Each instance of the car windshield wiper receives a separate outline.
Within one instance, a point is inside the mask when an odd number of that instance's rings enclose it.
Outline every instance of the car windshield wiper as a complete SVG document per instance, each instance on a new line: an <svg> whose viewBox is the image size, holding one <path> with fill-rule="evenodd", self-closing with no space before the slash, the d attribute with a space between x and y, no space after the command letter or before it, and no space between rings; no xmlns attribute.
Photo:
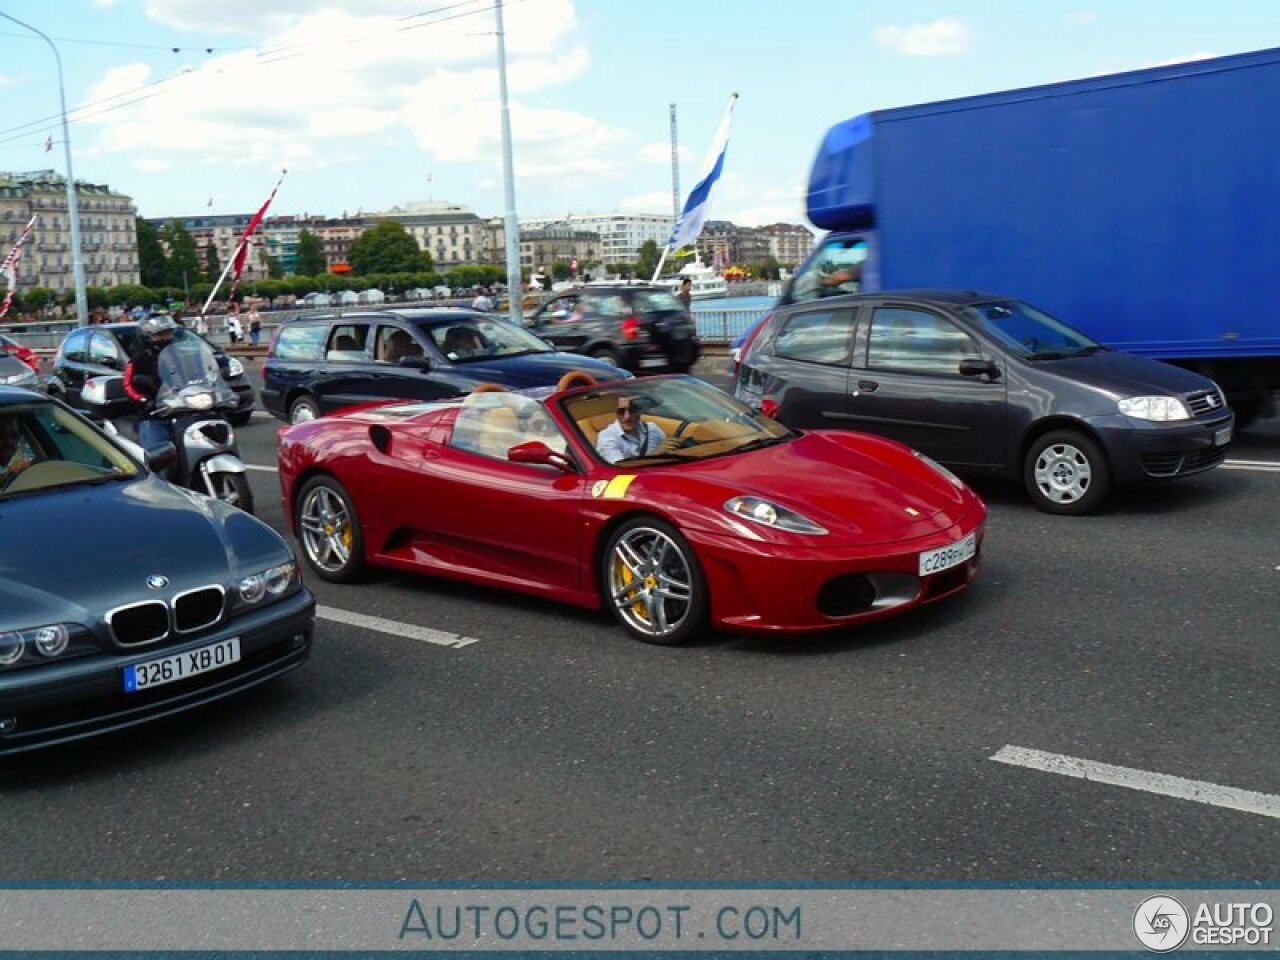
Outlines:
<svg viewBox="0 0 1280 960"><path fill-rule="evenodd" d="M1109 352L1109 348L1103 345L1097 344L1087 345L1067 355L1073 357L1094 355L1103 352Z"/></svg>
<svg viewBox="0 0 1280 960"><path fill-rule="evenodd" d="M782 442L788 438L784 437L777 437L766 436L759 437L737 446L726 452L731 453L736 453L772 445Z"/></svg>

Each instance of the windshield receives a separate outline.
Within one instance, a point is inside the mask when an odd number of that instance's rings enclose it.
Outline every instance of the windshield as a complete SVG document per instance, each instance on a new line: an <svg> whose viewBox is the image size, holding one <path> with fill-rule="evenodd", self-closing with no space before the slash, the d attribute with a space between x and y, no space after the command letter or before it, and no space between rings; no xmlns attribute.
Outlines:
<svg viewBox="0 0 1280 960"><path fill-rule="evenodd" d="M635 309L637 313L676 312L682 312L684 307L671 292L663 291L641 290L634 294Z"/></svg>
<svg viewBox="0 0 1280 960"><path fill-rule="evenodd" d="M41 490L140 476L141 468L121 449L77 415L53 403L41 402L0 407L0 499Z"/></svg>
<svg viewBox="0 0 1280 960"><path fill-rule="evenodd" d="M437 321L424 322L421 326L445 358L453 362L471 362L532 353L553 352L543 340L521 328L503 320L478 316L468 316L443 322Z"/></svg>
<svg viewBox="0 0 1280 960"><path fill-rule="evenodd" d="M573 396L564 401L565 411L588 446L606 463L625 462L628 467L699 459L733 453L787 440L794 436L789 429L751 409L711 385L692 377L665 377L660 379L631 380ZM613 458L619 453L638 453L637 443L615 443L622 432L645 439L644 455ZM670 442L657 449L664 439Z"/></svg>
<svg viewBox="0 0 1280 960"><path fill-rule="evenodd" d="M193 409L199 410L236 403L235 396L221 378L218 364L210 346L198 336L187 336L176 339L162 350L157 360L157 371L160 383L156 401L157 409Z"/></svg>
<svg viewBox="0 0 1280 960"><path fill-rule="evenodd" d="M974 305L964 308L964 313L985 332L1005 346L1016 356L1031 360L1052 359L1083 355L1106 349L1088 337L1049 315L1029 305L1018 301L1009 300Z"/></svg>

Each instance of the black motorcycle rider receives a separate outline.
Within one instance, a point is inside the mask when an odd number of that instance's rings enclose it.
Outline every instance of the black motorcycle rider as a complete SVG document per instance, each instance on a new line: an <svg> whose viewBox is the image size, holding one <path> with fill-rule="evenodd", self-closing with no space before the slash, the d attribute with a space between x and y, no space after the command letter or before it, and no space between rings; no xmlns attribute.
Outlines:
<svg viewBox="0 0 1280 960"><path fill-rule="evenodd" d="M154 404L160 385L158 362L159 355L174 340L176 325L170 317L160 314L153 314L140 322L137 329L142 348L127 364L124 374L124 386L126 393L140 408L137 430L138 440L144 448L150 449L172 442L171 426L168 420L154 415Z"/></svg>

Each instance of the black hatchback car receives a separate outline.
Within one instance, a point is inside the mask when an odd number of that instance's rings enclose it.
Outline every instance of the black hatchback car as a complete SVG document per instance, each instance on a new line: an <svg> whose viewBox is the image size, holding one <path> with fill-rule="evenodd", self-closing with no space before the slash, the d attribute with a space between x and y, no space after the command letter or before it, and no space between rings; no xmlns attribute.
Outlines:
<svg viewBox="0 0 1280 960"><path fill-rule="evenodd" d="M777 308L743 347L734 387L738 398L791 426L856 429L891 437L952 468L1019 478L1038 507L1052 513L1083 514L1103 502L1112 484L1171 479L1206 471L1222 462L1233 433L1233 417L1217 384L1199 375L1161 362L1112 351L1030 305L1014 299L972 292L934 290L845 295Z"/></svg>
<svg viewBox="0 0 1280 960"><path fill-rule="evenodd" d="M533 314L529 322L532 329L560 349L595 357L635 372L688 372L699 359L701 348L694 321L684 307L669 290L647 284L620 284L587 285L556 295Z"/></svg>
<svg viewBox="0 0 1280 960"><path fill-rule="evenodd" d="M123 373L130 357L136 355L141 348L136 322L122 322L81 327L70 331L59 346L53 361L52 372L46 383L46 389L52 395L79 409L83 409L80 395L86 380L92 377ZM239 360L217 345L210 343L223 378L235 393L238 407L228 418L236 427L247 424L253 412L255 401L253 389ZM178 326L176 337L200 336L188 328Z"/></svg>
<svg viewBox="0 0 1280 960"><path fill-rule="evenodd" d="M287 322L277 330L263 368L262 406L272 414L291 423L309 420L343 407L379 399L437 400L466 393L479 383L493 383L515 388L555 385L564 374L580 369L600 380L617 380L631 375L611 364L559 351L522 327L489 314L458 308L407 309L310 315Z"/></svg>

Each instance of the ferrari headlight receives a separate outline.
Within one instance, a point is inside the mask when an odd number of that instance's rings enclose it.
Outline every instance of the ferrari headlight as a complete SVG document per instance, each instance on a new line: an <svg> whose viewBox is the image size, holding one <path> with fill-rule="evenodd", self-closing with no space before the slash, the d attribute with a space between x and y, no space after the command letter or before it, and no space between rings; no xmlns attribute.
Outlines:
<svg viewBox="0 0 1280 960"><path fill-rule="evenodd" d="M227 372L228 377L236 377L244 375L245 369L242 363L235 357L229 357Z"/></svg>
<svg viewBox="0 0 1280 960"><path fill-rule="evenodd" d="M781 505L756 497L745 496L732 498L724 503L724 509L735 515L769 527L802 534L825 535L828 531L811 520Z"/></svg>
<svg viewBox="0 0 1280 960"><path fill-rule="evenodd" d="M1191 416L1185 405L1177 398L1169 396L1141 396L1119 399L1118 404L1119 411L1124 415L1138 419L1156 422L1166 422L1188 420Z"/></svg>
<svg viewBox="0 0 1280 960"><path fill-rule="evenodd" d="M964 488L964 483L957 475L928 456L913 449L912 452L917 458L928 465L958 488Z"/></svg>

